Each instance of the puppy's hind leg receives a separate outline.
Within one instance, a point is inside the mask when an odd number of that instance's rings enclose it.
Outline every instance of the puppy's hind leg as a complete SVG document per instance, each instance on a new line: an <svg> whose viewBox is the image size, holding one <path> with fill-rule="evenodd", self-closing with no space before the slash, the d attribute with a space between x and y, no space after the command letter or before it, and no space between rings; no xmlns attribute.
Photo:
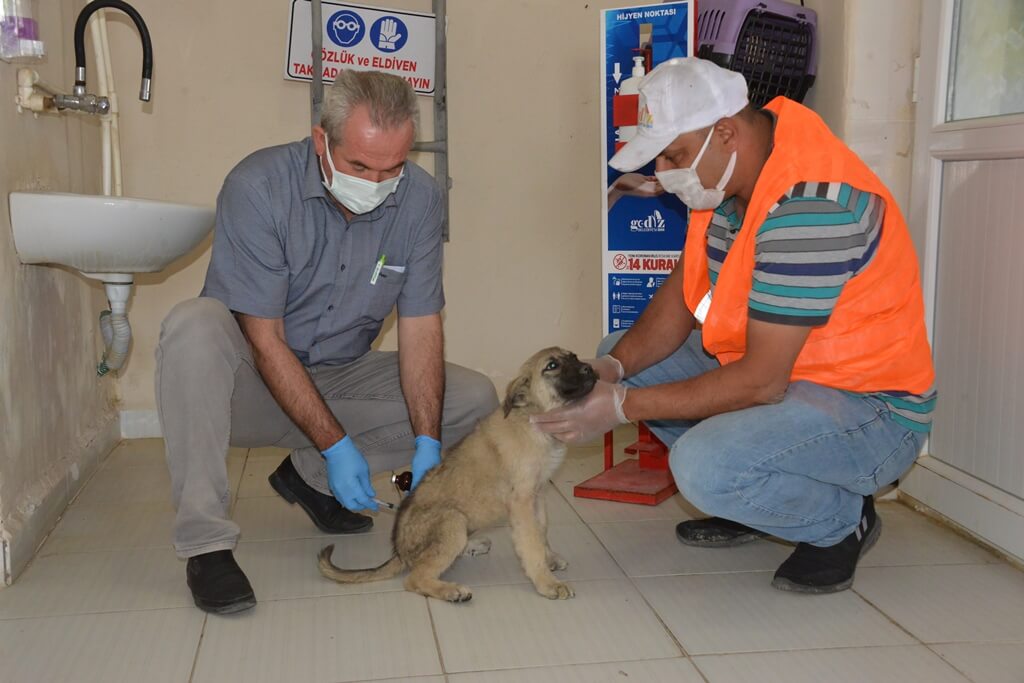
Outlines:
<svg viewBox="0 0 1024 683"><path fill-rule="evenodd" d="M407 590L438 599L450 602L465 602L472 598L472 591L466 586L440 580L441 574L449 568L466 546L468 537L466 520L462 514L452 512L444 515L430 531L430 537L422 543L422 550L413 558L409 558L410 574L405 578L404 586Z"/></svg>

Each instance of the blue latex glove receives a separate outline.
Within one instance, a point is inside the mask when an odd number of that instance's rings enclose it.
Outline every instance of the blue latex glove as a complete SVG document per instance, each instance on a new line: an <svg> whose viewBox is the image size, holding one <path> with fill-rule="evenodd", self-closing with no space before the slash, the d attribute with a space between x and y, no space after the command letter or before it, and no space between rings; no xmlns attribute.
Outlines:
<svg viewBox="0 0 1024 683"><path fill-rule="evenodd" d="M415 489L426 473L441 463L441 443L428 435L420 435L415 438L416 449L412 460L411 467L413 476L411 490Z"/></svg>
<svg viewBox="0 0 1024 683"><path fill-rule="evenodd" d="M377 511L379 506L373 499L376 494L370 483L370 475L368 465L365 459L349 436L346 436L322 453L326 461L328 479L330 488L336 499L347 508L354 511L366 509Z"/></svg>

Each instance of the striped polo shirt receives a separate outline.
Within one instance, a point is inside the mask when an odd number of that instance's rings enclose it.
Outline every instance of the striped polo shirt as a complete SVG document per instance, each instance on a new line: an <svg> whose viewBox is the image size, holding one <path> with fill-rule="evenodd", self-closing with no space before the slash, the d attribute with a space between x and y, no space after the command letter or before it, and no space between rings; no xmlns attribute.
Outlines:
<svg viewBox="0 0 1024 683"><path fill-rule="evenodd" d="M755 262L748 308L749 318L777 324L819 327L827 323L846 282L866 268L876 252L880 240L885 208L884 199L872 193L863 192L843 183L804 182L793 186L772 207L756 233ZM730 198L716 209L707 231L707 253L712 295L723 262L741 227L734 199ZM925 432L930 430L936 395L934 387L922 395L893 391L870 394L886 403L894 419L909 429Z"/></svg>

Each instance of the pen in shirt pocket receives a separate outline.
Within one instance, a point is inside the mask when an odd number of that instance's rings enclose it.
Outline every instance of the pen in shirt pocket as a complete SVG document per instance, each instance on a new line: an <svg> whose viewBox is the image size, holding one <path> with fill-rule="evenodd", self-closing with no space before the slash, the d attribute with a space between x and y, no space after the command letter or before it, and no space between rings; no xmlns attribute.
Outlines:
<svg viewBox="0 0 1024 683"><path fill-rule="evenodd" d="M386 262L386 255L382 253L377 261L371 276L370 281L371 285L375 285L377 281L383 267Z"/></svg>

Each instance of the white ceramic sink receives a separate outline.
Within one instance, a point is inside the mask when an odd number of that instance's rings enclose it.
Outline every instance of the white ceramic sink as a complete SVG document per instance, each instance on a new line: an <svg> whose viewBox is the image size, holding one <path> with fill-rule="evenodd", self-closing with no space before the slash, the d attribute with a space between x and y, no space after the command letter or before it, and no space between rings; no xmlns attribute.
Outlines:
<svg viewBox="0 0 1024 683"><path fill-rule="evenodd" d="M214 225L214 211L208 208L143 199L47 192L12 192L10 196L10 210L15 246L21 261L27 264L49 263L73 267L89 277L110 282L131 282L133 273L157 272L190 251L207 235Z"/></svg>

